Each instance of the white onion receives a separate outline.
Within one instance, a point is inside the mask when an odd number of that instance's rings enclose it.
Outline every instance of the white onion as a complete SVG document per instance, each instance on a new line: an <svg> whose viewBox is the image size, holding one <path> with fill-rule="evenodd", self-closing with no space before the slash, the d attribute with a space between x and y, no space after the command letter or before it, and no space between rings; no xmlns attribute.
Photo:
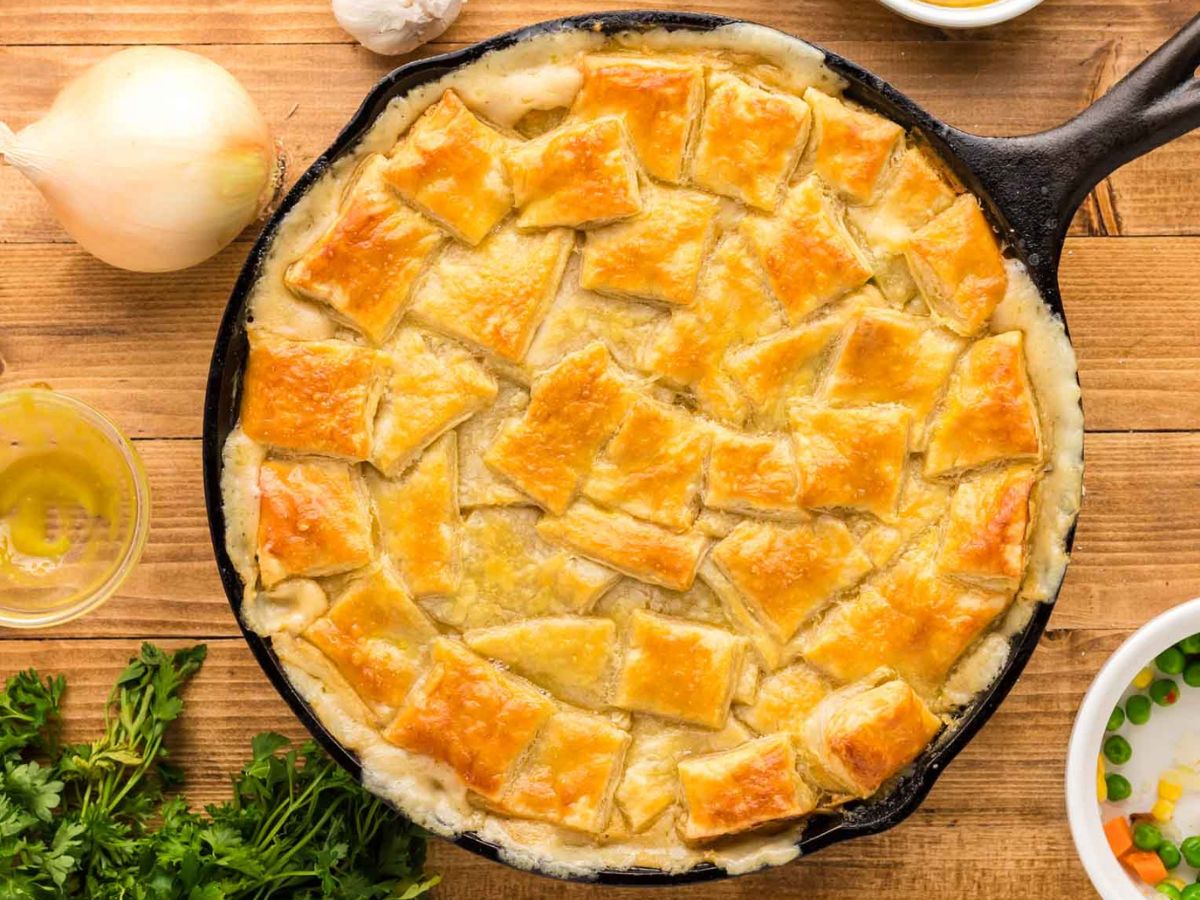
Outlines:
<svg viewBox="0 0 1200 900"><path fill-rule="evenodd" d="M265 119L241 84L221 66L197 54L165 47L139 47L118 52L95 65L61 91L45 117L15 134L0 122L0 156L25 174L43 194L67 232L89 252L116 267L138 271L170 271L198 264L221 250L263 211L277 185L278 154Z"/></svg>
<svg viewBox="0 0 1200 900"><path fill-rule="evenodd" d="M397 55L407 53L442 34L459 14L462 0L332 0L332 10L339 25L369 50L384 55Z"/></svg>

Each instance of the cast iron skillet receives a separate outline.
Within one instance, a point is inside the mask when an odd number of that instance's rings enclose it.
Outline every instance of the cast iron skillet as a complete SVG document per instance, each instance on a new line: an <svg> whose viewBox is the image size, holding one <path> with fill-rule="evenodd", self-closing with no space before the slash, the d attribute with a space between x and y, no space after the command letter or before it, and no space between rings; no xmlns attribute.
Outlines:
<svg viewBox="0 0 1200 900"><path fill-rule="evenodd" d="M1013 138L988 138L968 134L940 122L883 80L835 54L825 52L827 66L848 82L847 95L925 137L968 188L981 198L992 220L1027 267L1051 310L1063 316L1056 275L1066 232L1076 208L1103 177L1130 160L1200 125L1200 20L1200 15L1090 108L1062 126L1040 134ZM236 283L217 335L207 388L203 436L203 465L207 508L217 564L232 608L240 623L242 584L225 550L225 526L220 487L223 443L237 420L238 388L247 351L245 304L281 220L335 159L350 151L392 99L498 49L545 33L584 29L608 33L656 28L708 31L738 21L718 16L677 12L633 11L585 15L541 23L489 39L464 50L404 65L382 79L337 139L291 190L258 239ZM951 734L922 755L889 796L809 821L799 843L803 855L853 837L881 832L900 823L918 807L940 773L991 716L1016 682L1047 624L1053 606L1041 603L1026 628L1014 637L1009 658L999 678L964 711ZM245 638L269 679L320 744L345 768L360 777L360 763L326 729L288 681L270 643L242 627ZM597 880L607 884L681 884L725 877L724 870L706 863L678 875L640 868L601 871ZM500 859L498 847L465 833L454 842L488 859Z"/></svg>

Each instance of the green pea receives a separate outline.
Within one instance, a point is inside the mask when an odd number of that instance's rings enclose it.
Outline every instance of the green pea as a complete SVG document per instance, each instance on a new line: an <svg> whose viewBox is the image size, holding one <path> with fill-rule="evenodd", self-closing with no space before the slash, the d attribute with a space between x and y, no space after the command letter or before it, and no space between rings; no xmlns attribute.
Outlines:
<svg viewBox="0 0 1200 900"><path fill-rule="evenodd" d="M1196 660L1188 663L1182 676L1185 683L1191 687L1200 687L1200 660Z"/></svg>
<svg viewBox="0 0 1200 900"><path fill-rule="evenodd" d="M1185 839L1180 845L1180 849L1183 856L1188 865L1194 868L1200 868L1200 836L1192 836Z"/></svg>
<svg viewBox="0 0 1200 900"><path fill-rule="evenodd" d="M1171 840L1164 839L1156 851L1165 868L1169 871L1173 870L1179 866L1182 860L1182 856L1178 847Z"/></svg>
<svg viewBox="0 0 1200 900"><path fill-rule="evenodd" d="M1182 672L1186 664L1186 657L1181 650L1173 646L1164 651L1155 658L1155 666L1163 673L1169 675L1177 675Z"/></svg>
<svg viewBox="0 0 1200 900"><path fill-rule="evenodd" d="M1137 848L1146 851L1155 851L1162 843L1163 839L1160 829L1156 826L1146 821L1133 826L1133 842Z"/></svg>
<svg viewBox="0 0 1200 900"><path fill-rule="evenodd" d="M1135 725L1142 725L1147 723L1151 717L1152 706L1149 698L1141 694L1134 694L1128 698L1125 709L1130 722Z"/></svg>
<svg viewBox="0 0 1200 900"><path fill-rule="evenodd" d="M1164 707L1174 705L1179 697L1178 687L1175 681L1171 679L1158 679L1152 683L1149 689L1150 698L1157 704Z"/></svg>
<svg viewBox="0 0 1200 900"><path fill-rule="evenodd" d="M1200 634L1196 634L1185 638L1177 645L1182 652L1189 655L1200 655Z"/></svg>
<svg viewBox="0 0 1200 900"><path fill-rule="evenodd" d="M1106 731L1117 731L1122 727L1125 721L1125 715L1123 710L1119 706L1114 708L1108 720L1106 727Z"/></svg>
<svg viewBox="0 0 1200 900"><path fill-rule="evenodd" d="M1107 795L1110 802L1119 802L1129 798L1132 792L1131 784L1128 779L1119 774L1113 773L1106 776Z"/></svg>
<svg viewBox="0 0 1200 900"><path fill-rule="evenodd" d="M1156 892L1172 899L1170 900L1182 900L1182 893L1178 888L1166 881L1162 881L1155 888Z"/></svg>
<svg viewBox="0 0 1200 900"><path fill-rule="evenodd" d="M1193 884L1185 887L1180 894L1180 900L1200 900L1200 884Z"/></svg>
<svg viewBox="0 0 1200 900"><path fill-rule="evenodd" d="M1119 735L1111 735L1105 741L1103 747L1103 753L1110 763L1117 765L1122 765L1129 761L1132 755L1132 748L1128 741Z"/></svg>

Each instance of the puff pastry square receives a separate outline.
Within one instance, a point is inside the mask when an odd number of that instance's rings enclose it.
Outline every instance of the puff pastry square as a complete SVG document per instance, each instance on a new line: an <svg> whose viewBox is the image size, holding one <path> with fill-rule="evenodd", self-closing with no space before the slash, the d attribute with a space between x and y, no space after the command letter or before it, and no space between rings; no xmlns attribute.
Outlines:
<svg viewBox="0 0 1200 900"><path fill-rule="evenodd" d="M434 224L399 201L380 181L379 172L386 160L377 154L363 163L363 171L329 228L311 247L285 270L284 284L299 296L325 304L336 319L363 333L374 344L382 343L394 329L408 304L412 289L431 255L439 248L445 236Z"/></svg>
<svg viewBox="0 0 1200 900"><path fill-rule="evenodd" d="M729 353L724 367L755 410L759 422L771 427L786 427L788 420L788 410L792 402L811 396L817 388L834 342L861 309L884 304L883 298L875 288L867 286L803 325L778 332Z"/></svg>
<svg viewBox="0 0 1200 900"><path fill-rule="evenodd" d="M798 485L795 460L790 442L783 436L763 434L743 434L723 428L714 428L703 502L708 507L747 514L798 513L797 497Z"/></svg>
<svg viewBox="0 0 1200 900"><path fill-rule="evenodd" d="M907 248L906 257L921 294L934 316L949 328L963 335L973 335L981 329L1006 293L1008 277L998 242L976 199L970 195L962 195L948 208L913 234Z"/></svg>
<svg viewBox="0 0 1200 900"><path fill-rule="evenodd" d="M742 659L744 640L720 629L637 610L631 616L625 654L613 702L620 707L716 729L724 726Z"/></svg>
<svg viewBox="0 0 1200 900"><path fill-rule="evenodd" d="M873 198L881 180L902 144L905 131L895 123L830 96L814 88L808 88L803 97L812 110L813 121L811 147L813 170L852 204L866 204Z"/></svg>
<svg viewBox="0 0 1200 900"><path fill-rule="evenodd" d="M563 711L548 721L502 797L501 804L506 811L519 816L547 821L582 832L596 833L604 829L611 815L613 794L620 776L630 735L599 716Z"/></svg>
<svg viewBox="0 0 1200 900"><path fill-rule="evenodd" d="M707 430L681 411L653 401L638 400L591 469L583 493L597 502L677 531L687 530L696 518L704 464L709 442Z"/></svg>
<svg viewBox="0 0 1200 900"><path fill-rule="evenodd" d="M748 216L741 224L742 233L765 273L770 287L792 323L796 323L820 307L865 284L872 274L869 260L848 232L839 209L825 193L820 180L814 175L789 189L774 217Z"/></svg>
<svg viewBox="0 0 1200 900"><path fill-rule="evenodd" d="M974 479L961 482L954 493L938 559L942 571L986 589L1013 593L1019 585L1025 569L1026 534L1030 520L1030 497L1036 481L1036 473L1030 468L1015 468L982 474Z"/></svg>
<svg viewBox="0 0 1200 900"><path fill-rule="evenodd" d="M382 171L384 180L409 202L468 244L477 244L507 215L514 202L503 161L508 141L496 131L479 120L462 102L454 91L446 91L440 99L425 111L392 151L389 163Z"/></svg>
<svg viewBox="0 0 1200 900"><path fill-rule="evenodd" d="M588 120L614 115L622 119L642 166L649 175L668 182L679 182L689 139L704 104L704 74L702 65L622 55L592 55L583 58L580 67L584 81L571 109L571 117Z"/></svg>
<svg viewBox="0 0 1200 900"><path fill-rule="evenodd" d="M695 300L689 308L673 310L669 319L657 330L643 354L642 366L678 387L691 389L703 411L715 418L739 426L747 414L746 402L732 382L723 365L727 352L732 348L778 330L783 320L768 292L763 275L749 257L743 240L735 232L724 235L717 244L701 275Z"/></svg>
<svg viewBox="0 0 1200 900"><path fill-rule="evenodd" d="M615 221L634 215L642 209L637 161L621 118L609 116L593 120L564 125L538 138L517 146L508 154L507 164L519 213L517 223L520 228L582 227Z"/></svg>
<svg viewBox="0 0 1200 900"><path fill-rule="evenodd" d="M553 702L504 674L454 640L439 637L431 643L432 667L410 692L394 721L383 731L386 740L404 749L428 756L449 766L471 790L492 801L499 800L510 782L513 767L533 741L539 729L555 713Z"/></svg>
<svg viewBox="0 0 1200 900"><path fill-rule="evenodd" d="M1041 457L1040 423L1033 393L1027 377L1021 331L1012 331L984 338L976 342L960 357L952 374L945 398L930 427L924 470L927 478L975 468L1001 460L1035 460Z"/></svg>
<svg viewBox="0 0 1200 900"><path fill-rule="evenodd" d="M617 626L612 619L600 617L558 616L533 619L469 631L463 637L468 646L479 654L500 661L516 672L568 702L593 708L605 706L607 684L617 651Z"/></svg>
<svg viewBox="0 0 1200 900"><path fill-rule="evenodd" d="M421 671L427 643L438 635L435 626L414 603L396 577L384 567L377 566L351 582L335 600L327 615L315 620L302 635L333 662L339 672L363 700L377 709L398 707Z"/></svg>
<svg viewBox="0 0 1200 900"><path fill-rule="evenodd" d="M810 714L831 691L828 680L809 666L801 662L792 664L765 677L759 686L756 698L751 705L738 708L737 715L759 734L785 733L797 740L803 739L805 725Z"/></svg>
<svg viewBox="0 0 1200 900"><path fill-rule="evenodd" d="M533 383L528 407L521 419L507 422L483 458L490 467L544 507L557 514L563 514L591 466L595 454L618 427L633 400L632 393L615 370L606 346L598 342L563 358L556 366L540 374Z"/></svg>
<svg viewBox="0 0 1200 900"><path fill-rule="evenodd" d="M714 73L709 78L708 97L691 166L692 181L699 186L769 212L777 205L782 186L795 167L807 140L810 127L810 112L806 104L797 97L752 86L741 79L727 73Z"/></svg>
<svg viewBox="0 0 1200 900"><path fill-rule="evenodd" d="M795 751L789 736L778 734L751 741L735 749L716 754L686 759L679 763L679 777L687 813L682 835L686 841L700 841L744 831L764 824L806 815L817 807L817 796L814 790L801 779L797 771Z"/></svg>
<svg viewBox="0 0 1200 900"><path fill-rule="evenodd" d="M513 382L498 379L498 390L494 402L469 418L457 428L459 486L458 500L461 507L526 505L531 502L528 497L492 471L483 460L484 452L495 440L504 422L522 415L528 403L528 392Z"/></svg>
<svg viewBox="0 0 1200 900"><path fill-rule="evenodd" d="M430 443L492 401L497 394L497 384L494 378L460 347L443 348L441 353L434 352L417 330L403 329L389 349L392 371L390 381L376 420L371 462L384 474L395 477Z"/></svg>
<svg viewBox="0 0 1200 900"><path fill-rule="evenodd" d="M409 590L416 597L453 591L457 586L459 575L458 544L461 524L457 497L458 477L455 433L449 433L432 445L401 480L395 481L368 474L368 483L385 550L394 562Z"/></svg>
<svg viewBox="0 0 1200 900"><path fill-rule="evenodd" d="M265 445L358 461L368 459L374 434L374 420L386 373L386 358L377 352L342 341L293 341L251 330L249 354L242 383L241 427L247 436Z"/></svg>
<svg viewBox="0 0 1200 900"><path fill-rule="evenodd" d="M572 505L562 516L545 516L537 524L538 533L546 540L566 547L588 558L642 581L681 591L691 587L701 556L709 544L704 535L694 532L678 534L619 512L609 512L582 501Z"/></svg>
<svg viewBox="0 0 1200 900"><path fill-rule="evenodd" d="M261 580L267 588L290 576L317 577L345 572L368 564L373 558L371 514L366 490L351 466L336 461L267 459L259 470L259 512L257 550Z"/></svg>
<svg viewBox="0 0 1200 900"><path fill-rule="evenodd" d="M847 409L823 407L809 404L792 407L791 419L800 484L799 501L801 506L820 509L835 508L862 510L884 519L895 516L907 457L911 413L899 406L878 406Z"/></svg>
<svg viewBox="0 0 1200 900"><path fill-rule="evenodd" d="M742 522L712 550L712 559L740 593L753 611L782 643L790 640L804 622L833 596L857 583L872 569L871 562L857 546L853 536L839 520L822 516L813 521L790 525L756 521Z"/></svg>
<svg viewBox="0 0 1200 900"><path fill-rule="evenodd" d="M915 446L922 446L925 423L948 378L955 361L966 343L951 332L932 326L927 319L887 309L867 309L856 319L839 347L823 389L823 397L832 405L851 406L874 404L900 404L912 413Z"/></svg>
<svg viewBox="0 0 1200 900"><path fill-rule="evenodd" d="M525 234L506 226L486 238L477 248L452 245L440 256L417 291L411 313L413 318L429 327L472 344L506 362L520 363L558 288L573 245L573 233L560 229L537 234Z"/></svg>
<svg viewBox="0 0 1200 900"><path fill-rule="evenodd" d="M457 629L483 628L532 618L586 613L618 579L618 573L587 560L576 558L541 539L536 532L537 511L527 508L483 508L472 511L463 523L460 551L462 573L457 590L447 596L422 598L422 605L434 618Z"/></svg>
<svg viewBox="0 0 1200 900"><path fill-rule="evenodd" d="M815 762L814 771L830 788L861 797L868 796L915 759L941 729L942 724L910 686L899 680L893 680L864 691L831 695L812 715L807 726L807 747Z"/></svg>
<svg viewBox="0 0 1200 900"><path fill-rule="evenodd" d="M594 229L587 234L582 252L581 285L586 289L614 295L685 306L693 302L705 257L715 238L716 220L722 202L706 193L677 188L655 188L644 191L642 211L637 215L606 227Z"/></svg>

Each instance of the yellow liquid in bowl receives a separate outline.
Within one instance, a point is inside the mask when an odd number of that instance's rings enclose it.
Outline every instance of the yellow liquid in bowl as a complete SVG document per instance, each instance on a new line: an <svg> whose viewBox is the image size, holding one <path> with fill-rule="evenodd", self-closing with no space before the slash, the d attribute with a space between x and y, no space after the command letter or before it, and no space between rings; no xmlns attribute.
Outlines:
<svg viewBox="0 0 1200 900"><path fill-rule="evenodd" d="M112 594L138 559L145 539L148 499L145 478L134 450L111 424L83 404L50 391L33 389L0 393L0 624L30 626L56 624L88 611Z"/></svg>

